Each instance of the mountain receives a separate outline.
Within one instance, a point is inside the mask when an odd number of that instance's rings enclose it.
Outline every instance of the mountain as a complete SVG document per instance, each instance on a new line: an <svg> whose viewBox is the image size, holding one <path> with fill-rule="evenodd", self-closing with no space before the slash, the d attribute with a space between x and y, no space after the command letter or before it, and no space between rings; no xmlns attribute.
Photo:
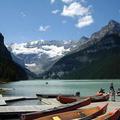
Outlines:
<svg viewBox="0 0 120 120"><path fill-rule="evenodd" d="M0 81L10 81L19 80L23 80L28 79L28 77L24 69L19 65L12 60L12 57L10 53L7 49L4 44L4 37L0 32Z"/></svg>
<svg viewBox="0 0 120 120"><path fill-rule="evenodd" d="M43 78L65 79L115 79L120 78L120 62L119 64L120 58L120 23L117 22L113 20L111 20L108 24L99 31L91 35L91 37L85 42L81 45L78 47L80 48L71 53L63 57L54 64L48 71L43 74Z"/></svg>
<svg viewBox="0 0 120 120"><path fill-rule="evenodd" d="M64 55L72 50L74 50L78 43L78 41L70 41L72 40L65 41L63 40L59 41L53 40L49 41L43 40L35 40L37 41L32 41L24 43L18 43L12 44L8 46L9 51L12 53L12 57L14 61L15 61L19 64L23 66L24 66L25 63L26 68L33 72L37 74L40 74L46 71L59 59L64 56ZM81 41L84 42L84 41L85 40Z"/></svg>

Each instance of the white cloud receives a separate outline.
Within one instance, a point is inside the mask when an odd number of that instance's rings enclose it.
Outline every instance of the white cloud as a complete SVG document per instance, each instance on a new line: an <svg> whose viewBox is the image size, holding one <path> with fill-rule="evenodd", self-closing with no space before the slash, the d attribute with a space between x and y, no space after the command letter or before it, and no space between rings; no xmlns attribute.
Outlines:
<svg viewBox="0 0 120 120"><path fill-rule="evenodd" d="M94 20L92 16L92 7L90 6L86 6L86 4L84 4L88 1L84 0L61 0L64 4L62 5L64 5L61 13L59 13L63 16L67 17L76 18L73 20L77 20L77 23L75 25L77 28L81 28L89 25L93 23L94 21ZM52 14L56 14L60 12L60 10L56 10L58 9L54 10L53 9ZM61 21L64 25L67 21L64 20ZM55 1L56 0L51 0L51 3L54 3Z"/></svg>
<svg viewBox="0 0 120 120"><path fill-rule="evenodd" d="M72 17L79 16L83 16L89 14L90 14L90 10L89 7L87 7L81 6L83 5L78 2L74 2L72 3L68 6L64 5L63 11L62 11L61 15L66 16Z"/></svg>
<svg viewBox="0 0 120 120"><path fill-rule="evenodd" d="M46 32L50 27L50 25L46 25L48 26L41 26L39 27L39 31L44 32Z"/></svg>
<svg viewBox="0 0 120 120"><path fill-rule="evenodd" d="M20 14L22 17L26 17L26 14L25 13L21 11Z"/></svg>
<svg viewBox="0 0 120 120"><path fill-rule="evenodd" d="M76 0L62 0L62 2L66 3L70 3Z"/></svg>
<svg viewBox="0 0 120 120"><path fill-rule="evenodd" d="M79 19L78 20L78 24L77 22L76 27L81 28L89 25L93 23L94 21L91 15L87 15L83 17Z"/></svg>
<svg viewBox="0 0 120 120"><path fill-rule="evenodd" d="M55 1L56 0L51 0L51 4L53 4Z"/></svg>
<svg viewBox="0 0 120 120"><path fill-rule="evenodd" d="M77 0L73 0L75 1L68 4L69 5L64 5L63 10L61 14L63 16L71 17L76 19L78 21L76 25L75 26L79 28L81 28L89 25L93 23L94 21L92 15L91 6L87 6L87 7L82 4L83 3L87 2L85 1L87 0L80 0L78 3ZM71 2L69 0L67 1ZM65 1L63 0L61 0L63 1ZM68 0L65 0L66 1Z"/></svg>
<svg viewBox="0 0 120 120"><path fill-rule="evenodd" d="M60 10L56 10L58 9L54 10L53 9L52 14L56 14L60 12Z"/></svg>

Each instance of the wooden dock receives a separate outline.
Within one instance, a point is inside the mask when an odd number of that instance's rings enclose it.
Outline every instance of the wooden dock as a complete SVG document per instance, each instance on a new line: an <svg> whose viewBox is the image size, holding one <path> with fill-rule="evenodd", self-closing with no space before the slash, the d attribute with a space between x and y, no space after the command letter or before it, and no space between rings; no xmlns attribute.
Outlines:
<svg viewBox="0 0 120 120"><path fill-rule="evenodd" d="M28 112L41 111L52 108L56 107L56 105L28 105L30 106L26 105L28 106L0 106L0 115L3 114L7 113L5 114L12 113L19 113Z"/></svg>
<svg viewBox="0 0 120 120"><path fill-rule="evenodd" d="M0 117L1 119L0 120L2 119L6 120L9 119L10 120L11 119L12 120L16 118L16 119L20 119L21 114L26 113L42 111L56 107L58 106L55 105L31 105L27 106L0 106Z"/></svg>
<svg viewBox="0 0 120 120"><path fill-rule="evenodd" d="M44 105L34 105L18 106L7 106L7 105L6 101L7 102L13 102L23 100L35 100L38 98L36 97L29 97L19 96L3 97L1 94L0 97L0 118L7 118L5 117L10 118L12 117L15 118L21 117L19 116L23 113L34 112L41 111L52 108L62 105L63 104L59 103L56 99L42 99L42 103L43 101ZM5 105L6 105L6 106L2 106Z"/></svg>
<svg viewBox="0 0 120 120"><path fill-rule="evenodd" d="M7 102L17 101L22 100L37 100L37 97L30 97L18 96L13 96L9 97L3 97L3 99Z"/></svg>
<svg viewBox="0 0 120 120"><path fill-rule="evenodd" d="M45 104L48 105L53 105L56 106L54 105L59 106L64 105L62 104L54 98L52 99L43 98L41 101Z"/></svg>
<svg viewBox="0 0 120 120"><path fill-rule="evenodd" d="M20 96L16 96L18 97L3 97L4 101L9 102L15 101L24 100L24 97Z"/></svg>
<svg viewBox="0 0 120 120"><path fill-rule="evenodd" d="M12 101L10 100L15 101L13 100L17 101L21 99L25 100L26 99L38 99L35 97L22 97L24 96L18 97L3 97L1 94L0 97L0 118L7 119L5 118L10 118L8 119L12 118L10 119L13 120L13 118L19 118L22 113L27 113L32 112L41 111L56 107L63 105L64 104L62 104L55 99L47 99L43 98L42 101L45 104L43 105L34 105L18 106L2 106L7 104L6 103L5 101ZM104 102L91 103L90 105L83 107L84 108L88 107L92 107L104 104L105 103L109 103L108 107L107 112L109 112L114 109L116 108L120 108L120 97L119 100L118 100L115 102L110 101Z"/></svg>
<svg viewBox="0 0 120 120"><path fill-rule="evenodd" d="M37 100L37 97L30 97L18 96L4 97L0 94L0 106L7 105L7 102L13 102L23 100Z"/></svg>
<svg viewBox="0 0 120 120"><path fill-rule="evenodd" d="M43 101L44 105L34 105L18 106L0 106L0 118L6 119L9 118L13 119L14 118L19 118L22 113L26 113L33 112L41 111L56 107L63 105L55 99L44 99L46 98L42 99L42 103ZM21 97L23 96L15 97L2 97L2 94L0 100L2 101L1 103L9 101L9 102L14 101L24 100L29 99L29 100L34 99L38 99L35 97Z"/></svg>

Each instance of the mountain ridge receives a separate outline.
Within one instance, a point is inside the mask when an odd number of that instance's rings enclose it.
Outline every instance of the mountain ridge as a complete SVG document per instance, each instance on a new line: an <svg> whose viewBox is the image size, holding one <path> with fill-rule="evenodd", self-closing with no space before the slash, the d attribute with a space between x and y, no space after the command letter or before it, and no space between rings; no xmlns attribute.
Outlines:
<svg viewBox="0 0 120 120"><path fill-rule="evenodd" d="M38 74L43 72L47 70L59 59L67 53L76 47L77 41L70 41L72 40L64 41L66 40L60 41L52 40L50 41L40 40L38 41L32 41L24 43L16 44L12 44L8 46L9 51L14 55L12 59L20 64L22 64L15 58L21 59L22 63L24 63L25 63L26 67L27 68L33 72Z"/></svg>
<svg viewBox="0 0 120 120"><path fill-rule="evenodd" d="M75 51L72 53L65 56L56 62L51 68L51 69L44 74L44 78L63 79L96 79L103 78L101 79L114 78L120 78L120 67L118 62L120 58L120 25L119 23L112 20L107 25L97 32L92 34L88 41L84 44L79 47L79 50ZM110 61L109 59L111 59L111 63Z"/></svg>
<svg viewBox="0 0 120 120"><path fill-rule="evenodd" d="M11 54L7 49L4 44L4 35L3 37L2 33L0 33L0 81L8 81L23 80L27 80L28 78L27 74L23 68L12 60L12 58Z"/></svg>

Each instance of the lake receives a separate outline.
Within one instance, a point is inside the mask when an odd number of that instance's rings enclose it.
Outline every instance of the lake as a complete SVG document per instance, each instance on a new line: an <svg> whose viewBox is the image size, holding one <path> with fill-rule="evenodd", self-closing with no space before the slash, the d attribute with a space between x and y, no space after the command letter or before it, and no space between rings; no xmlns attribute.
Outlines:
<svg viewBox="0 0 120 120"><path fill-rule="evenodd" d="M120 80L26 80L28 81L24 81L12 82L4 84L0 84L0 87L13 88L13 90L4 94L5 97L7 95L12 96L35 96L37 92L38 93L42 93L49 94L49 93L53 94L58 93L74 94L78 91L80 92L81 96L92 95L96 94L97 90L98 92L100 88L104 88L106 92L109 92L109 87L111 82L115 83L114 84L115 89L117 90L118 87L120 87ZM45 83L49 82L48 83L48 84Z"/></svg>

